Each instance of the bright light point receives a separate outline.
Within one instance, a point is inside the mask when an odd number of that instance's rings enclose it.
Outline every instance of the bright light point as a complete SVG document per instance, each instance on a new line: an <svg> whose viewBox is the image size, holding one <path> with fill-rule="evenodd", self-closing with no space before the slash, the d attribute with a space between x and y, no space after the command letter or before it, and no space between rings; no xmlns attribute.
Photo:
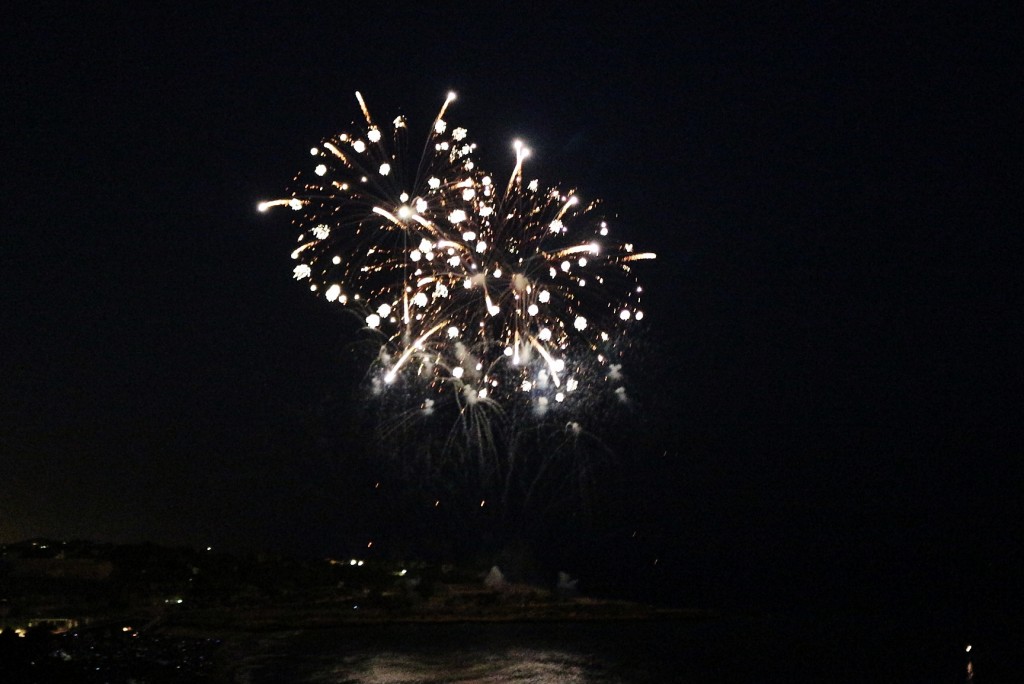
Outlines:
<svg viewBox="0 0 1024 684"><path fill-rule="evenodd" d="M539 311L539 307L535 304L530 304L527 309L527 313L531 316L536 316Z"/></svg>
<svg viewBox="0 0 1024 684"><path fill-rule="evenodd" d="M315 171L316 175L320 176L324 176L327 172L327 168L325 164L320 164L315 167Z"/></svg>
<svg viewBox="0 0 1024 684"><path fill-rule="evenodd" d="M565 394L561 392L557 392L555 396L555 400L560 403L564 401L565 397Z"/></svg>
<svg viewBox="0 0 1024 684"><path fill-rule="evenodd" d="M300 264L295 266L293 270L293 278L297 280L307 279L311 274L311 270L309 266L305 264Z"/></svg>
<svg viewBox="0 0 1024 684"><path fill-rule="evenodd" d="M341 257L339 256L334 256L331 260L333 265L339 265L341 262Z"/></svg>
<svg viewBox="0 0 1024 684"><path fill-rule="evenodd" d="M586 266L588 262L586 258L581 257L578 261L578 265L581 267L585 267Z"/></svg>
<svg viewBox="0 0 1024 684"><path fill-rule="evenodd" d="M408 205L403 205L398 209L397 214L399 218L405 219L409 218L412 214L412 210Z"/></svg>
<svg viewBox="0 0 1024 684"><path fill-rule="evenodd" d="M457 267L460 263L460 257L456 256L452 256L448 261L449 265L453 267Z"/></svg>
<svg viewBox="0 0 1024 684"><path fill-rule="evenodd" d="M413 298L413 303L420 307L425 307L428 302L428 298L425 292L418 292Z"/></svg>
<svg viewBox="0 0 1024 684"><path fill-rule="evenodd" d="M315 237L320 240L326 239L330 234L330 228L324 224L320 224L311 229Z"/></svg>
<svg viewBox="0 0 1024 684"><path fill-rule="evenodd" d="M313 148L310 148L310 155L313 156L317 156L319 153L319 149L315 147L311 147Z"/></svg>
<svg viewBox="0 0 1024 684"><path fill-rule="evenodd" d="M435 190L439 188L441 183L440 179L435 177L431 177L428 181L428 185L431 189L435 189Z"/></svg>
<svg viewBox="0 0 1024 684"><path fill-rule="evenodd" d="M415 202L415 207L417 212L421 213L425 213L429 206L427 202L423 198L418 198Z"/></svg>
<svg viewBox="0 0 1024 684"><path fill-rule="evenodd" d="M496 305L492 304L487 306L488 313L492 316L497 316L500 312L500 308Z"/></svg>
<svg viewBox="0 0 1024 684"><path fill-rule="evenodd" d="M367 138L372 142L377 143L381 138L381 134L379 130L375 127L369 129L367 133Z"/></svg>
<svg viewBox="0 0 1024 684"><path fill-rule="evenodd" d="M327 289L325 293L325 297L327 300L332 302L337 300L341 292L340 285L334 284Z"/></svg>
<svg viewBox="0 0 1024 684"><path fill-rule="evenodd" d="M510 357L513 355L513 351L511 347L506 347L503 351L504 355L508 357Z"/></svg>
<svg viewBox="0 0 1024 684"><path fill-rule="evenodd" d="M353 148L357 153L361 153L365 151L366 147L364 143L360 140L353 141Z"/></svg>
<svg viewBox="0 0 1024 684"><path fill-rule="evenodd" d="M463 240L468 242L472 241L476 239L476 233L472 231L468 231L462 234Z"/></svg>
<svg viewBox="0 0 1024 684"><path fill-rule="evenodd" d="M582 331L586 329L587 325L587 318L580 316L574 320L574 326L577 330Z"/></svg>
<svg viewBox="0 0 1024 684"><path fill-rule="evenodd" d="M487 248L487 244L485 242L481 241L477 243L476 248L476 252L481 254L485 252Z"/></svg>
<svg viewBox="0 0 1024 684"><path fill-rule="evenodd" d="M297 211L301 209L303 205L302 201L296 198L294 198L289 201L288 205L292 210Z"/></svg>
<svg viewBox="0 0 1024 684"><path fill-rule="evenodd" d="M567 272L569 271L571 266L570 262L566 261L563 261L560 265L560 267L563 272Z"/></svg>
<svg viewBox="0 0 1024 684"><path fill-rule="evenodd" d="M624 321L629 320L631 316L631 313L626 309L622 309L619 314L619 318Z"/></svg>
<svg viewBox="0 0 1024 684"><path fill-rule="evenodd" d="M569 378L566 383L566 391L571 392L575 391L578 387L578 381L574 378Z"/></svg>
<svg viewBox="0 0 1024 684"><path fill-rule="evenodd" d="M554 233L558 233L562 231L563 227L563 224L561 220L555 219L549 225L550 231Z"/></svg>
<svg viewBox="0 0 1024 684"><path fill-rule="evenodd" d="M448 219L451 223L456 224L466 220L467 216L464 210L454 210L449 214Z"/></svg>
<svg viewBox="0 0 1024 684"><path fill-rule="evenodd" d="M538 296L538 300L542 303L548 303L550 299L550 292L546 290L542 290Z"/></svg>
<svg viewBox="0 0 1024 684"><path fill-rule="evenodd" d="M496 268L493 273L494 277L498 278L502 277L502 271L500 268Z"/></svg>
<svg viewBox="0 0 1024 684"><path fill-rule="evenodd" d="M454 378L458 379L462 377L464 373L464 369L460 366L456 366L458 367L453 368L451 373Z"/></svg>
<svg viewBox="0 0 1024 684"><path fill-rule="evenodd" d="M384 318L388 316L392 310L392 308L388 303L383 303L377 307L377 311L378 315Z"/></svg>
<svg viewBox="0 0 1024 684"><path fill-rule="evenodd" d="M633 317L637 320L642 320L644 316L644 315L643 311L637 311Z"/></svg>
<svg viewBox="0 0 1024 684"><path fill-rule="evenodd" d="M550 329L545 327L545 328L541 329L538 334L538 338L542 341L548 341L552 338L552 333Z"/></svg>
<svg viewBox="0 0 1024 684"><path fill-rule="evenodd" d="M415 249L410 252L410 259L415 262L419 261L422 257L421 251Z"/></svg>
<svg viewBox="0 0 1024 684"><path fill-rule="evenodd" d="M370 314L366 317L365 321L368 327L372 329L378 328L382 319L376 314Z"/></svg>
<svg viewBox="0 0 1024 684"><path fill-rule="evenodd" d="M565 362L561 359L557 359L552 363L553 369L557 372L562 372L565 368Z"/></svg>
<svg viewBox="0 0 1024 684"><path fill-rule="evenodd" d="M420 251L426 252L431 251L434 245L428 240L423 238L418 246Z"/></svg>
<svg viewBox="0 0 1024 684"><path fill-rule="evenodd" d="M394 370L387 372L384 378L386 383L390 384L394 382L396 375Z"/></svg>
<svg viewBox="0 0 1024 684"><path fill-rule="evenodd" d="M390 164L386 163L380 164L379 171L380 175L385 176L389 174L391 169Z"/></svg>
<svg viewBox="0 0 1024 684"><path fill-rule="evenodd" d="M446 129L447 125L445 121L440 119L435 122L434 129L437 134L443 133Z"/></svg>
<svg viewBox="0 0 1024 684"><path fill-rule="evenodd" d="M602 236L607 236L608 234L608 228L604 226L603 225L600 229L599 234Z"/></svg>
<svg viewBox="0 0 1024 684"><path fill-rule="evenodd" d="M475 196L475 192L472 188L468 188L463 191L462 195L462 199L466 201L470 201Z"/></svg>
<svg viewBox="0 0 1024 684"><path fill-rule="evenodd" d="M523 380L521 387L522 391L527 392L529 392L532 388L532 383L528 380Z"/></svg>
<svg viewBox="0 0 1024 684"><path fill-rule="evenodd" d="M455 326L450 326L447 330L448 337L455 340L459 335L459 329Z"/></svg>

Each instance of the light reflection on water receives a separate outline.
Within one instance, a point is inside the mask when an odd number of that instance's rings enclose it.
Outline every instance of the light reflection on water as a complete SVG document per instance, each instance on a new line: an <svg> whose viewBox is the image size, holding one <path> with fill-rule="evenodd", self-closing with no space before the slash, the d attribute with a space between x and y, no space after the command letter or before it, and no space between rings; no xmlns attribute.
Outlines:
<svg viewBox="0 0 1024 684"><path fill-rule="evenodd" d="M547 684L556 683L633 684L651 682L858 682L964 682L965 655L959 629L949 629L942 623L900 623L889 618L811 617L794 620L774 617L725 619L703 622L660 622L429 624L359 625L262 637L238 655L233 681L243 684L299 683L318 684L494 684L500 682ZM1005 681L998 675L1024 665L1009 641L987 640L983 657L973 658L981 682Z"/></svg>
<svg viewBox="0 0 1024 684"><path fill-rule="evenodd" d="M568 684L590 682L618 682L623 680L601 676L601 665L582 655L554 650L513 649L503 653L489 653L465 652L443 655L414 654L397 652L387 652L360 658L351 658L335 667L326 669L310 678L309 682L359 682L369 684L418 684L438 682L486 684L504 682L519 682L541 684L564 682Z"/></svg>
<svg viewBox="0 0 1024 684"><path fill-rule="evenodd" d="M631 682L663 681L657 662L677 668L678 651L668 646L678 635L678 627L643 624L519 624L368 625L293 634L276 640L266 639L244 658L236 672L235 681L256 684L279 682L387 684L480 683L516 682L542 684L560 682L613 684Z"/></svg>

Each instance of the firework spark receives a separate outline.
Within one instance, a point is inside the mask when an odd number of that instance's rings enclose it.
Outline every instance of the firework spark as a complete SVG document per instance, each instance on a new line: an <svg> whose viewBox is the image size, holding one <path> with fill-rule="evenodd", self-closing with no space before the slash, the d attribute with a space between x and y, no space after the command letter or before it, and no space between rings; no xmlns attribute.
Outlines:
<svg viewBox="0 0 1024 684"><path fill-rule="evenodd" d="M443 118L455 94L449 94L430 129L423 154L411 164L405 155L407 126L402 116L385 125L374 120L361 95L356 94L366 124L329 138L311 150L311 171L297 174L289 197L260 203L259 210L282 205L295 211L299 234L293 276L329 302L352 310L382 341L375 386L380 393L397 384L420 388L419 411L429 416L441 400L454 402L463 416L484 403L493 411L549 415L558 412L578 431L583 410L599 393L624 399L620 353L628 326L642 319L641 289L634 275L635 262L656 257L612 238L610 225L597 213L597 203L585 201L574 192L523 181L523 169L530 150L516 141L514 168L505 183L478 167L466 129L452 126Z"/></svg>

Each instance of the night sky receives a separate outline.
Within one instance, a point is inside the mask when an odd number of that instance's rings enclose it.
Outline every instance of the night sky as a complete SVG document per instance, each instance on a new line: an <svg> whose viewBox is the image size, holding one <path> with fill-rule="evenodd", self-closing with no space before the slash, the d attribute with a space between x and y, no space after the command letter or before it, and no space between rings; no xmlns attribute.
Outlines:
<svg viewBox="0 0 1024 684"><path fill-rule="evenodd" d="M361 438L345 410L361 371L348 355L354 326L292 279L290 216L255 212L257 201L280 196L314 144L358 121L357 89L382 121L404 112L417 141L450 89L459 94L446 119L468 128L485 166L501 178L513 164L510 141L522 137L533 150L527 174L605 200L622 234L660 257L642 268L648 326L628 374L637 406L616 446L621 466L603 487L615 516L597 514L595 545L619 553L654 578L718 596L869 596L889 601L999 602L1024 572L1021 353L1020 221L1021 169L1019 19L965 6L859 10L861 2L813 9L761 3L650 14L632 9L386 10L383 3L250 10L107 8L69 14L54 2L5 20L1 106L4 203L0 251L0 542L38 536L270 549L313 554L340 553L365 538L350 525L353 507L367 497L373 473L345 465Z"/></svg>

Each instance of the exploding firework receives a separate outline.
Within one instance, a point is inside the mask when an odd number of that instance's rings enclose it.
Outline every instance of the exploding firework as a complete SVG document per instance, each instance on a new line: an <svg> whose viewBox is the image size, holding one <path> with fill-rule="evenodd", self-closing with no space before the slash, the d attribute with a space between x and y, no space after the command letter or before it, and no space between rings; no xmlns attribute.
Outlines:
<svg viewBox="0 0 1024 684"><path fill-rule="evenodd" d="M328 302L352 310L381 341L370 384L374 393L383 397L400 391L415 401L394 413L397 422L413 414L426 420L444 406L454 407L461 433L469 442L494 448L493 419L552 421L572 437L582 433L588 406L603 397L625 400L620 356L628 327L643 318L640 287L634 273L635 262L655 258L653 253L636 251L631 243L614 241L611 227L596 205L569 191L523 180L523 167L530 150L516 141L514 167L502 182L478 166L466 129L449 125L444 116L455 95L450 93L432 124L422 156L406 158L407 124L401 116L386 124L374 120L361 95L356 95L366 126L328 138L311 150L311 171L297 174L289 197L260 203L260 211L279 205L294 210L299 243L293 253L295 277Z"/></svg>

